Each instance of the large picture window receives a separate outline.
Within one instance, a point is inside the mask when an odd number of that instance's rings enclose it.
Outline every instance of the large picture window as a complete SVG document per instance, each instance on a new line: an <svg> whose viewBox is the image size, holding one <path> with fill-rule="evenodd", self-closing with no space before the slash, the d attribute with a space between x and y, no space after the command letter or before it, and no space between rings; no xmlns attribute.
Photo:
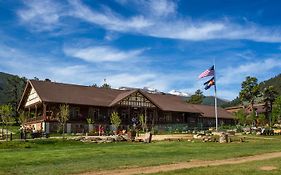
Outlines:
<svg viewBox="0 0 281 175"><path fill-rule="evenodd" d="M70 110L70 118L73 119L77 118L80 113L80 108L78 107L71 107Z"/></svg>

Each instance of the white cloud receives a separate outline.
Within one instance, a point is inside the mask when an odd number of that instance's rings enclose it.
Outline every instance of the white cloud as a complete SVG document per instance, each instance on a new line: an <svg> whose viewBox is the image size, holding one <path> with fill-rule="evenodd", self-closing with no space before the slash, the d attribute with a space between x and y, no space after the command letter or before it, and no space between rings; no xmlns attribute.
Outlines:
<svg viewBox="0 0 281 175"><path fill-rule="evenodd" d="M271 71L272 69L277 68L281 68L281 58L268 58L268 59L252 62L244 62L239 66L234 67L230 67L223 69L220 71L218 70L219 77L218 78L218 83L224 85L228 85L240 83L244 80L246 76L259 76L264 75Z"/></svg>
<svg viewBox="0 0 281 175"><path fill-rule="evenodd" d="M226 100L231 100L235 99L238 95L239 94L239 90L235 89L227 90L229 89L222 88L220 89L218 89L217 94L219 98L228 99ZM214 95L213 93L212 95Z"/></svg>
<svg viewBox="0 0 281 175"><path fill-rule="evenodd" d="M110 75L106 77L108 83L113 85L113 87L127 86L132 87L136 87L140 88L147 87L157 89L161 91L167 92L171 90L176 86L181 83L184 83L187 87L187 83L191 83L198 84L198 82L193 82L195 78L193 77L191 72L186 73L188 72L175 73L177 72L169 73L165 73L143 68L142 70L132 70L124 72L122 72L118 74ZM189 77L185 77L186 74L192 75Z"/></svg>
<svg viewBox="0 0 281 175"><path fill-rule="evenodd" d="M65 76L63 77L69 76L73 76L78 72L87 70L87 66L81 65L70 65L72 66L68 66L61 68L62 67L57 68L59 67L50 67L49 70L56 73L57 74L61 75L59 76Z"/></svg>
<svg viewBox="0 0 281 175"><path fill-rule="evenodd" d="M143 87L150 83L151 81L155 81L153 80L158 76L153 73L135 74L137 73L128 74L130 73L122 73L120 74L109 76L106 78L108 82L114 86L115 87L125 86L132 87ZM125 80L127 81L124 81Z"/></svg>
<svg viewBox="0 0 281 175"><path fill-rule="evenodd" d="M166 17L174 15L177 13L177 5L176 1L172 0L156 0L158 1L152 0L132 0L134 1L126 0L115 0L115 2L116 2L123 6L127 8L133 9L142 15L149 17L149 16L152 17L158 18L159 17Z"/></svg>
<svg viewBox="0 0 281 175"><path fill-rule="evenodd" d="M29 25L31 25L32 29L35 29L39 31L43 31L45 30L50 31L55 29L59 27L60 23L60 18L63 13L61 4L54 2L56 1L46 0L39 1L33 0L25 0L27 1L23 1L26 6L26 8L19 10L17 13L21 20Z"/></svg>
<svg viewBox="0 0 281 175"><path fill-rule="evenodd" d="M168 0L160 0L156 1L154 0L150 0L148 5L151 13L152 13L157 16L167 16L173 14L177 13L176 12L177 5L174 1Z"/></svg>
<svg viewBox="0 0 281 175"><path fill-rule="evenodd" d="M173 89L176 89L184 92L193 93L198 89L203 90L205 95L213 95L213 89L205 91L203 85L204 80L198 82L197 78L198 70L186 70L178 72L179 71L172 70L168 73L162 70L158 71L144 64L140 64L139 60L134 60L137 62L131 63L130 61L116 62L98 62L94 64L88 63L84 63L66 62L58 57L43 57L36 53L31 54L27 51L22 50L6 46L0 44L0 57L1 63L0 67L2 66L11 73L30 78L37 77L41 79L49 78L54 81L79 84L90 85L96 83L100 85L103 83L103 79L106 78L108 83L115 88L122 86L138 87L140 88L145 87L155 88L162 91L167 92ZM277 58L270 58L253 62L246 62L241 65L218 70L218 96L227 99L233 99L238 95L239 87L241 83L247 75L260 77L265 76L266 79L272 76L270 73L275 69L281 69L281 59L276 57Z"/></svg>
<svg viewBox="0 0 281 175"><path fill-rule="evenodd" d="M146 16L161 17L165 17L169 16L174 15L177 13L177 3L173 0L156 0L158 1L152 0L146 0L128 1L123 1L117 0L120 4L129 6L130 7L136 7L136 10L140 13Z"/></svg>
<svg viewBox="0 0 281 175"><path fill-rule="evenodd" d="M247 61L254 59L256 57L254 52L250 50L247 50L243 52L236 53L236 57L237 55L238 57L243 59Z"/></svg>
<svg viewBox="0 0 281 175"><path fill-rule="evenodd" d="M79 19L101 27L107 30L126 33L131 33L155 37L186 40L192 40L196 41L214 39L244 39L262 42L281 42L281 38L280 27L264 27L247 21L243 24L234 23L226 20L220 20L202 21L193 19L183 18L176 14L177 4L173 1L168 1L164 0L160 1L137 1L135 2L143 5L139 6L135 5L139 10L139 14L134 16L125 17L117 13L106 7L102 10L95 10L76 0L69 1L68 5L63 6L50 0L44 1L29 1L25 4L29 7L18 12L20 18L25 22L40 30L46 29L47 30L55 29L63 23L62 17L68 17L77 18ZM123 4L130 2L122 1Z"/></svg>
<svg viewBox="0 0 281 175"><path fill-rule="evenodd" d="M227 88L225 88L225 86L221 84L218 84L217 93L218 98L224 98L222 99L232 100L238 96L239 90L237 88L233 88L233 87L229 89ZM189 87L190 88L179 89L179 91L184 92L186 92L190 94L194 94L196 90L200 89L200 90L204 92L202 93L206 96L214 96L214 90L215 89L211 88L207 90L204 89L203 82L201 81L197 81L199 82L194 82L194 85Z"/></svg>
<svg viewBox="0 0 281 175"><path fill-rule="evenodd" d="M88 22L102 26L110 30L118 31L122 31L125 32L129 30L139 30L143 28L147 27L151 25L151 22L143 17L144 16L134 16L130 18L127 19L115 13L109 9L107 9L102 12L96 11L91 9L87 6L83 4L79 1L73 0L74 1L69 1L70 5L71 5L72 9L69 13L70 16L75 17Z"/></svg>
<svg viewBox="0 0 281 175"><path fill-rule="evenodd" d="M64 48L64 53L68 56L74 57L90 62L96 62L115 61L120 61L128 59L133 59L138 57L143 53L144 49L140 49L127 51L122 51L112 47L106 46L95 46L97 47L77 48Z"/></svg>
<svg viewBox="0 0 281 175"><path fill-rule="evenodd" d="M110 41L117 39L119 36L116 32L112 32L110 31L108 32L107 32L104 38L105 40Z"/></svg>
<svg viewBox="0 0 281 175"><path fill-rule="evenodd" d="M139 87L141 88L145 86L159 89L164 91L168 90L172 84L183 76L172 74L168 75L160 72L154 71L142 66L142 64L136 67L136 64L131 65L131 63L126 62L118 63L120 62L102 63L94 63L96 64L85 63L81 64L66 62L58 57L43 57L36 53L31 54L27 51L14 48L0 44L0 53L1 67L3 66L8 72L29 78L37 77L41 79L49 78L53 81L79 84L90 85L95 83L102 84L105 77L108 83L115 88L122 86ZM36 61L33 59L36 58Z"/></svg>

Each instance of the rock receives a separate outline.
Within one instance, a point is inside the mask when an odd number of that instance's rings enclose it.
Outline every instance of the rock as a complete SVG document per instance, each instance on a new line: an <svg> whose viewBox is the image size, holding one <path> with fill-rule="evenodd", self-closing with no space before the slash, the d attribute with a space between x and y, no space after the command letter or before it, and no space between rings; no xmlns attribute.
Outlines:
<svg viewBox="0 0 281 175"><path fill-rule="evenodd" d="M151 132L147 132L145 135L144 140L145 143L151 143L152 137L152 136Z"/></svg>
<svg viewBox="0 0 281 175"><path fill-rule="evenodd" d="M124 140L124 141L128 141L132 140L131 136L130 138L129 135L125 134L126 135L122 135L122 136Z"/></svg>
<svg viewBox="0 0 281 175"><path fill-rule="evenodd" d="M228 135L225 133L221 133L221 134L219 138L219 143L227 143L228 141Z"/></svg>
<svg viewBox="0 0 281 175"><path fill-rule="evenodd" d="M193 136L194 139L199 139L203 137L201 134L196 134L194 135Z"/></svg>
<svg viewBox="0 0 281 175"><path fill-rule="evenodd" d="M195 139L199 138L198 137L197 133L196 135L193 135L194 140Z"/></svg>
<svg viewBox="0 0 281 175"><path fill-rule="evenodd" d="M110 143L118 140L114 139L116 138L111 137L107 137L105 140L105 142Z"/></svg>
<svg viewBox="0 0 281 175"><path fill-rule="evenodd" d="M231 130L227 131L228 135L235 136L235 132L236 131Z"/></svg>

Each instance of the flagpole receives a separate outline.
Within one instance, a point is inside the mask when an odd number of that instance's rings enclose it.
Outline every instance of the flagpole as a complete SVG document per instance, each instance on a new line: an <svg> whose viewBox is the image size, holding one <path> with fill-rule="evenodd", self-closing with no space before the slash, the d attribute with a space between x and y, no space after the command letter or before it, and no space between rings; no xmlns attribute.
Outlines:
<svg viewBox="0 0 281 175"><path fill-rule="evenodd" d="M215 58L214 60L214 83L215 81L214 88L215 102L215 113L216 127L216 131L218 131L218 118L217 103L217 92L216 83L217 85L216 76L216 71L215 62Z"/></svg>

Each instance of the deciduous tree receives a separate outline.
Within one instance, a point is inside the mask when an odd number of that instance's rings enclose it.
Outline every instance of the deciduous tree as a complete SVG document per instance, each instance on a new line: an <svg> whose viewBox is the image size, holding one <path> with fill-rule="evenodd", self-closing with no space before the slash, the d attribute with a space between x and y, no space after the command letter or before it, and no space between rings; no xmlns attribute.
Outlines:
<svg viewBox="0 0 281 175"><path fill-rule="evenodd" d="M121 119L118 113L117 112L113 112L110 117L111 124L114 125L114 126L116 129L117 130L121 123Z"/></svg>
<svg viewBox="0 0 281 175"><path fill-rule="evenodd" d="M6 128L6 140L8 140L8 133L9 125L11 124L12 120L12 114L13 112L12 105L8 104L10 105L4 105L0 106L0 111L2 122L5 124Z"/></svg>
<svg viewBox="0 0 281 175"><path fill-rule="evenodd" d="M19 117L19 121L21 125L24 125L25 122L26 124L27 116L26 114L23 110L21 113L20 111Z"/></svg>
<svg viewBox="0 0 281 175"><path fill-rule="evenodd" d="M143 114L142 113L139 117L139 120L141 124L142 130L145 131L146 127L146 125L145 118Z"/></svg>
<svg viewBox="0 0 281 175"><path fill-rule="evenodd" d="M265 114L259 114L257 118L258 125L263 126L266 124L266 118Z"/></svg>
<svg viewBox="0 0 281 175"><path fill-rule="evenodd" d="M240 110L234 113L235 117L235 118L238 122L240 125L245 125L246 123L246 118L247 116L244 109L240 109Z"/></svg>
<svg viewBox="0 0 281 175"><path fill-rule="evenodd" d="M63 136L64 138L65 129L65 125L69 118L69 105L65 104L61 105L60 105L59 109L60 109L59 115L57 115L57 119L59 122L62 128Z"/></svg>

